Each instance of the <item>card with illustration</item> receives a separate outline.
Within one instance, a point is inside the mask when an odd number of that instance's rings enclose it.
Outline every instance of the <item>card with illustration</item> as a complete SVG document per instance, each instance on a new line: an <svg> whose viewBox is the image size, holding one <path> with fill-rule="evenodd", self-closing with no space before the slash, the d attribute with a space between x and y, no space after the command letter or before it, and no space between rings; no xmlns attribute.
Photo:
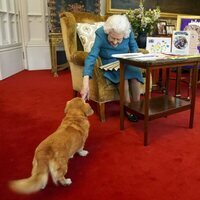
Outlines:
<svg viewBox="0 0 200 200"><path fill-rule="evenodd" d="M188 31L174 31L173 33L172 48L172 52L176 54L186 55L193 54L198 54L197 43L198 45L198 34L196 32Z"/></svg>
<svg viewBox="0 0 200 200"><path fill-rule="evenodd" d="M171 37L147 37L146 48L150 53L167 53L171 52Z"/></svg>

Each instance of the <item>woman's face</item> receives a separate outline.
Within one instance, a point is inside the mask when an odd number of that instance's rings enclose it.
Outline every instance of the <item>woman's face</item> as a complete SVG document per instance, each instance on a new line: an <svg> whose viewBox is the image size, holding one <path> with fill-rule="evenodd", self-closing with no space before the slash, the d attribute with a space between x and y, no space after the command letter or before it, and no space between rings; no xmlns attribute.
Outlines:
<svg viewBox="0 0 200 200"><path fill-rule="evenodd" d="M111 45L115 47L119 45L123 40L124 34L119 34L113 31L111 31L108 35L108 40Z"/></svg>

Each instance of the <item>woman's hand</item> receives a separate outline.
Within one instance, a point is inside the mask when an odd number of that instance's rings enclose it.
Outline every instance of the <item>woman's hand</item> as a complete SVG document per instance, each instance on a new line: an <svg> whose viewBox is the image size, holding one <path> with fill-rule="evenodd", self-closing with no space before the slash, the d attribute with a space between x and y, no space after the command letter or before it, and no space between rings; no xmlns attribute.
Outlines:
<svg viewBox="0 0 200 200"><path fill-rule="evenodd" d="M80 93L83 99L85 100L89 100L89 76L84 76L83 79L83 85Z"/></svg>

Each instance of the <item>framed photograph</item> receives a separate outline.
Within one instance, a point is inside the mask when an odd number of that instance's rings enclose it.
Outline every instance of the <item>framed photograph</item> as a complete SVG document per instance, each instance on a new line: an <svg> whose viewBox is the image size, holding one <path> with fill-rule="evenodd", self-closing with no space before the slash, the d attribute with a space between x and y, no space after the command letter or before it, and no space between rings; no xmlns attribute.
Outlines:
<svg viewBox="0 0 200 200"><path fill-rule="evenodd" d="M200 16L190 15L178 15L177 18L177 25L176 30L185 31L196 31L198 35L198 47L197 47L199 51L200 54Z"/></svg>
<svg viewBox="0 0 200 200"><path fill-rule="evenodd" d="M175 0L177 1L171 0L155 0L157 1L157 5L159 6L162 13L168 13L169 15L173 13L174 14L179 15L177 14L190 15L200 15L200 1L194 0ZM151 0L145 0L148 1L153 1Z"/></svg>
<svg viewBox="0 0 200 200"><path fill-rule="evenodd" d="M172 32L176 30L175 25L166 25L166 31L167 35L172 35L174 33Z"/></svg>
<svg viewBox="0 0 200 200"><path fill-rule="evenodd" d="M111 13L124 13L128 10L130 9L134 9L139 8L139 3L140 5L141 0L106 0L106 13L110 14ZM156 8L157 2L156 0L149 0L147 1L143 1L143 6L144 4L145 9L148 9L147 10L151 8L152 9Z"/></svg>
<svg viewBox="0 0 200 200"><path fill-rule="evenodd" d="M192 22L200 22L200 16L192 15L178 15L177 18L177 25L176 29L179 30L184 30L186 26L187 26Z"/></svg>
<svg viewBox="0 0 200 200"><path fill-rule="evenodd" d="M157 24L157 34L160 35L166 35L167 34L166 30L167 22L165 21L159 21Z"/></svg>
<svg viewBox="0 0 200 200"><path fill-rule="evenodd" d="M181 0L181 7L180 5L180 1L168 0L145 0L147 1L141 0L106 0L106 12L107 14L116 13L123 13L130 9L134 9L139 7L140 1L143 1L144 6L146 10L150 9L154 9L158 6L160 7L161 13L161 17L165 17L173 19L176 19L179 14L189 15L193 14L198 15L200 14L200 8L199 10L200 5L200 1L194 0L189 0L191 1L185 0Z"/></svg>

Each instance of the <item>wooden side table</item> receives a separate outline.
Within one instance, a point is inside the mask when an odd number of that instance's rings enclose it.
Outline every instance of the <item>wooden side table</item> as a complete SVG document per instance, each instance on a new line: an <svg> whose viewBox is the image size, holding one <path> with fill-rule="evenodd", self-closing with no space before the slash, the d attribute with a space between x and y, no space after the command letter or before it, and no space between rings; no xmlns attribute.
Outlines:
<svg viewBox="0 0 200 200"><path fill-rule="evenodd" d="M148 143L148 122L152 120L170 115L187 110L190 110L189 123L189 128L193 128L194 115L197 83L198 73L198 66L200 66L200 55L196 55L192 56L169 56L168 58L153 60L138 60L135 58L119 58L120 62L120 129L123 130L124 128L124 106L131 110L137 115L144 119L144 145L146 146ZM168 88L166 93L160 96L150 97L149 93L150 85L150 74L152 70L161 69L170 69L174 67L181 68L184 66L192 66L191 97L190 102L184 99L180 99L177 95L173 96L168 94ZM124 99L124 77L125 69L127 65L137 66L142 69L146 69L146 77L145 94L144 99L141 99L140 101L128 104L125 104ZM176 81L176 89L178 84L180 84L179 81Z"/></svg>
<svg viewBox="0 0 200 200"><path fill-rule="evenodd" d="M58 76L58 71L61 70L68 68L69 68L69 66L68 62L67 62L63 64L58 65L57 58L57 52L56 48L60 46L63 46L63 42L62 35L61 33L49 33L49 42L50 46L51 60L52 68L52 72L55 78L56 77Z"/></svg>

